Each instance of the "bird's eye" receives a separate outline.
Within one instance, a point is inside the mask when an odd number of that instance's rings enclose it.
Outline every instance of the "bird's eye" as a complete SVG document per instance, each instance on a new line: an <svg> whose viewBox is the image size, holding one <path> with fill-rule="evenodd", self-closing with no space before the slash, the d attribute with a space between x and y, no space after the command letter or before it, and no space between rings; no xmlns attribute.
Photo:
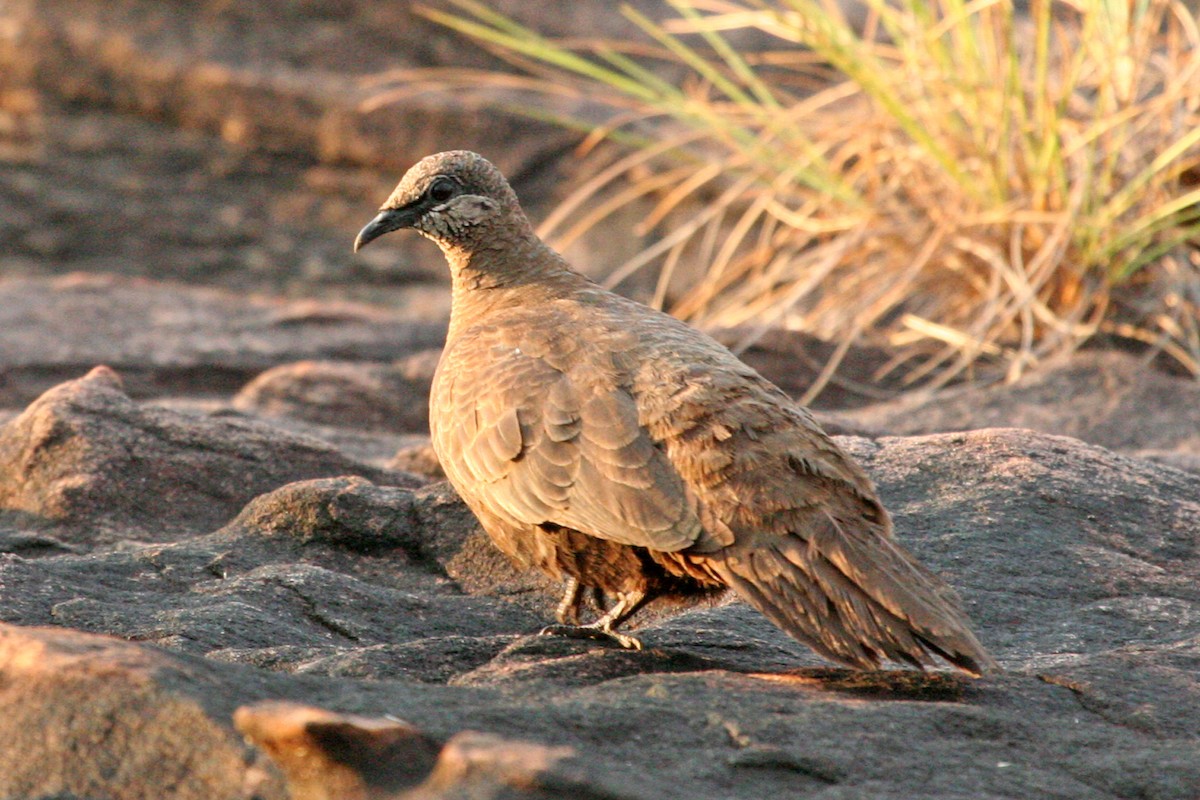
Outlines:
<svg viewBox="0 0 1200 800"><path fill-rule="evenodd" d="M455 192L455 186L454 182L446 178L438 178L432 184L428 190L428 194L431 199L437 202L443 202L450 199Z"/></svg>

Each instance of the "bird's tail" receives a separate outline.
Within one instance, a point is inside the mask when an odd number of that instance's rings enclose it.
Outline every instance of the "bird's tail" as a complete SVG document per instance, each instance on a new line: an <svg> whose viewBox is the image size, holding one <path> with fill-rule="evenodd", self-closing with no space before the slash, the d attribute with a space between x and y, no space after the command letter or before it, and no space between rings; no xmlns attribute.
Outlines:
<svg viewBox="0 0 1200 800"><path fill-rule="evenodd" d="M888 535L860 524L843 525L830 516L823 515L819 525L806 527L806 539L790 533L760 537L751 545L729 547L707 565L736 592L780 628L826 657L856 668L877 668L884 659L924 668L940 658L977 677L997 666L971 631L957 595L946 583L918 563Z"/></svg>

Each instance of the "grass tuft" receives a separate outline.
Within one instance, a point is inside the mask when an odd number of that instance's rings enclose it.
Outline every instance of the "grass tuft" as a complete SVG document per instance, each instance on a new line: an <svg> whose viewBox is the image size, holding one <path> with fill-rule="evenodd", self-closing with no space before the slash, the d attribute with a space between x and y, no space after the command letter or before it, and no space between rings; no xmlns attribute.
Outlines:
<svg viewBox="0 0 1200 800"><path fill-rule="evenodd" d="M651 245L611 274L613 284L640 270L657 270L655 300L701 326L786 325L838 341L887 345L896 356L881 372L906 385L939 385L964 378L1012 378L1103 333L1159 348L1200 377L1200 32L1196 16L1181 0L1033 0L1024 14L1008 0L866 0L866 21L852 26L834 0L666 0L673 12L658 22L627 6L620 11L644 33L646 42L552 41L472 0L453 0L460 13L426 9L425 15L484 44L521 67L523 75L445 71L435 81L442 89L490 83L536 96L524 106L550 119L536 95L587 98L587 104L557 120L618 142L626 154L576 191L543 225L543 233L563 247L627 203L652 201L642 232L654 234ZM731 43L730 32L753 28L771 46L744 53ZM697 279L679 288L680 263L703 264ZM413 90L411 73L378 101Z"/></svg>

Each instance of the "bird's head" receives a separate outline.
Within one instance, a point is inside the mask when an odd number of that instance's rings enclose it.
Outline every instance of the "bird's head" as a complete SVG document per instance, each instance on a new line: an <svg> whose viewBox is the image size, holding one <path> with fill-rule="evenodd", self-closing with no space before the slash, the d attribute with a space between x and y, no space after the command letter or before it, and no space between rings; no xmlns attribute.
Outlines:
<svg viewBox="0 0 1200 800"><path fill-rule="evenodd" d="M355 252L378 237L397 229L412 228L441 245L444 250L472 250L502 226L517 222L528 226L514 193L498 169L483 157L473 152L461 150L440 153L424 158L407 172L375 218L360 231L354 243Z"/></svg>

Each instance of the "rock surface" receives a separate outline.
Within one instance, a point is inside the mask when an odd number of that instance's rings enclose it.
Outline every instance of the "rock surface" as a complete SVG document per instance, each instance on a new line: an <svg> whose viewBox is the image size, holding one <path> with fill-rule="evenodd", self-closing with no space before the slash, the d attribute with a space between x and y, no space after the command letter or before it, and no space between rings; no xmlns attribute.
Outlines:
<svg viewBox="0 0 1200 800"><path fill-rule="evenodd" d="M242 742L226 721L240 699L268 694L271 676L227 667L118 640L59 629L0 626L0 660L4 674L0 686L0 728L6 745L0 749L0 792L6 797L106 797L118 800L148 800L165 797L210 800L216 798L285 797L278 772Z"/></svg>
<svg viewBox="0 0 1200 800"><path fill-rule="evenodd" d="M58 278L0 280L0 364L0 407L27 403L50 387L102 363L120 371L131 395L142 397L175 393L225 397L265 370L292 361L341 358L384 363L404 354L441 346L445 333L445 323L405 319L400 313L354 303L337 304L238 296L228 292L105 276L79 274Z"/></svg>
<svg viewBox="0 0 1200 800"><path fill-rule="evenodd" d="M173 542L107 547L94 540L88 518L66 520L55 535L11 521L0 539L0 617L12 642L34 639L75 653L81 668L103 672L108 658L170 665L146 677L146 703L173 703L171 692L184 691L214 741L234 742L232 709L274 699L303 703L322 719L343 714L406 719L423 741L447 743L429 771L403 789L352 765L311 769L294 798L350 778L370 797L549 797L565 789L585 797L933 796L1192 797L1200 783L1200 477L1067 439L1008 428L921 437L841 438L872 474L907 546L960 589L981 634L1006 671L983 682L903 672L858 674L829 668L739 602L650 614L640 633L648 648L637 654L590 642L532 635L549 619L556 592L537 576L517 573L488 544L467 511L443 483L415 490L346 477L286 484L253 500L227 526ZM131 717L119 717L102 733L85 720L74 727L49 713L39 723L62 741L88 741L102 753L122 743L146 760L172 743ZM199 751L183 761L178 786L203 785L215 769L231 787L283 780L257 760ZM60 766L29 797L103 785L103 762L85 757ZM6 686L26 686L27 647L13 645L0 660ZM107 525L146 526L134 509L116 507ZM6 719L32 713L15 689L5 694ZM11 626L60 626L129 640L83 638L86 634ZM57 657L38 657L49 681L60 681ZM237 469L219 461L206 470L214 476ZM266 751L270 726L251 735ZM28 785L10 777L0 794ZM222 788L215 796L250 796Z"/></svg>
<svg viewBox="0 0 1200 800"><path fill-rule="evenodd" d="M918 434L964 430L997 425L1018 427L1075 437L1107 448L1135 454L1200 456L1200 382L1184 379L1155 368L1152 358L1116 351L1085 350L1067 362L1031 374L1015 384L986 387L959 387L931 395L917 395L844 413L843 419L897 434Z"/></svg>
<svg viewBox="0 0 1200 800"><path fill-rule="evenodd" d="M288 364L263 372L241 390L233 399L234 408L269 417L297 418L328 425L345 425L372 430L428 433L428 402L430 387L440 350L424 351L396 364L365 365L357 362L303 362Z"/></svg>
<svg viewBox="0 0 1200 800"><path fill-rule="evenodd" d="M220 526L256 495L289 481L325 475L356 474L401 485L416 486L418 478L356 463L323 441L298 437L259 422L222 417L192 417L161 408L140 407L123 392L119 376L107 367L97 367L81 378L50 390L0 429L0 519L28 529L59 531L66 538L81 538L91 543L137 538L170 539Z"/></svg>

